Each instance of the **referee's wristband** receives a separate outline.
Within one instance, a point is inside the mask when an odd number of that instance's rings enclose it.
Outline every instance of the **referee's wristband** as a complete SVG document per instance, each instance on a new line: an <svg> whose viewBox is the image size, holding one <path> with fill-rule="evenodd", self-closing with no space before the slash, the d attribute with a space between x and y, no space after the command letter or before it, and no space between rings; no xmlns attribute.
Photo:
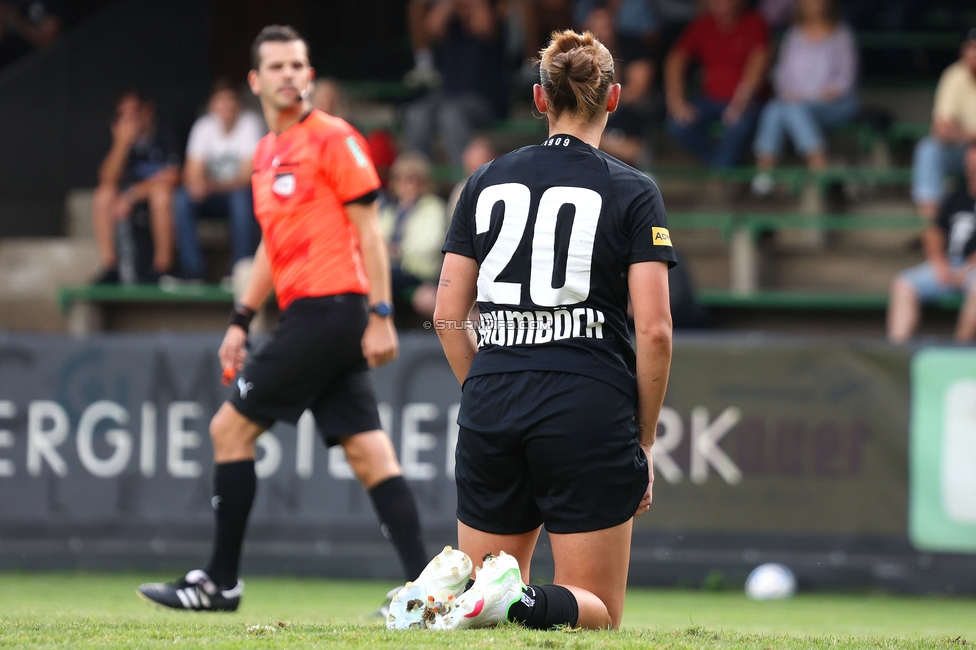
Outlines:
<svg viewBox="0 0 976 650"><path fill-rule="evenodd" d="M256 314L256 311L242 304L238 303L232 311L229 318L228 326L232 325L236 325L242 328L247 333L248 333L251 322Z"/></svg>

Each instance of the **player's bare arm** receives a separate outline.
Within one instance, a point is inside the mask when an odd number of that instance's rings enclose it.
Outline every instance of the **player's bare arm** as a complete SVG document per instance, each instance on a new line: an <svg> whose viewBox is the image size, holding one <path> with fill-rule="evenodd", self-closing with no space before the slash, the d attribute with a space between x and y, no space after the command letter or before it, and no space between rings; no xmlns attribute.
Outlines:
<svg viewBox="0 0 976 650"><path fill-rule="evenodd" d="M463 320L467 319L476 299L479 268L475 259L448 252L443 263L437 294L434 322L438 325L436 329L449 363L459 382L463 384L469 372L477 350L476 336L474 330L464 326Z"/></svg>
<svg viewBox="0 0 976 650"><path fill-rule="evenodd" d="M392 294L391 290L390 269L386 246L379 227L377 201L366 205L357 203L347 204L346 210L350 220L356 228L365 270L370 285L369 304L390 303ZM377 367L395 359L398 355L399 347L397 334L391 318L372 313L362 339L363 354L370 367Z"/></svg>
<svg viewBox="0 0 976 650"><path fill-rule="evenodd" d="M273 288L271 269L265 250L263 238L255 254L250 275L238 305L253 314L260 310L268 298ZM235 372L242 370L246 357L245 345L247 338L247 332L242 326L231 324L228 328L218 353L219 360L223 368L233 368Z"/></svg>
<svg viewBox="0 0 976 650"><path fill-rule="evenodd" d="M648 509L652 500L653 472L651 449L655 440L657 424L667 387L672 353L672 332L667 265L662 262L650 261L630 265L628 277L629 289L633 306L636 337L636 371L638 394L638 426L641 432L641 444L648 459L649 485L636 514L641 514Z"/></svg>

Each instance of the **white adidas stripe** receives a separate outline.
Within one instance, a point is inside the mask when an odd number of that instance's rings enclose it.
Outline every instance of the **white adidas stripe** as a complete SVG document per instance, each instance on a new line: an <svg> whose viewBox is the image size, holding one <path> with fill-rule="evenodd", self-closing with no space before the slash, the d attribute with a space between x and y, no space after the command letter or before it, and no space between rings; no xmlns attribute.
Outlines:
<svg viewBox="0 0 976 650"><path fill-rule="evenodd" d="M184 589L180 589L175 592L185 609L192 609L189 599L185 592L189 590Z"/></svg>

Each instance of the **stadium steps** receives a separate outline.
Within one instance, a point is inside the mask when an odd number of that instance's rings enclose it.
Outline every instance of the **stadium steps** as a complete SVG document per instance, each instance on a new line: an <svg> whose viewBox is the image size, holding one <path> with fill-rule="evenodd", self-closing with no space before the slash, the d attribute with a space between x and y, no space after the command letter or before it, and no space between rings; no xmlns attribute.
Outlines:
<svg viewBox="0 0 976 650"><path fill-rule="evenodd" d="M671 212L668 217L674 243L685 254L698 286L713 289L726 289L740 296L754 295L769 289L848 291L853 292L885 292L892 277L901 269L921 261L921 254L911 246L925 224L912 215L812 215L757 213L740 214L731 212L707 213Z"/></svg>
<svg viewBox="0 0 976 650"><path fill-rule="evenodd" d="M57 293L60 285L89 278L98 272L99 262L94 247L90 241L61 238L10 238L0 240L0 330L58 332L65 331L65 323L58 308Z"/></svg>

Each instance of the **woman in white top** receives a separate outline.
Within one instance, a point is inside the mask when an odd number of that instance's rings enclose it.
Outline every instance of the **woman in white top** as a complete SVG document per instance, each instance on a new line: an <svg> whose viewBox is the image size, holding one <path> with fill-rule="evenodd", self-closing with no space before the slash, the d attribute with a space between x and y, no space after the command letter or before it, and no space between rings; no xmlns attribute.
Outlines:
<svg viewBox="0 0 976 650"><path fill-rule="evenodd" d="M823 169L827 164L823 128L841 125L854 117L859 107L855 91L858 57L855 39L852 30L840 21L836 4L833 0L799 0L795 25L786 33L772 79L776 95L764 108L760 116L754 150L760 172L753 181L753 191L760 195L769 193L774 185L768 173L781 155L785 139L788 135L797 152L805 157L809 168L813 170Z"/></svg>

